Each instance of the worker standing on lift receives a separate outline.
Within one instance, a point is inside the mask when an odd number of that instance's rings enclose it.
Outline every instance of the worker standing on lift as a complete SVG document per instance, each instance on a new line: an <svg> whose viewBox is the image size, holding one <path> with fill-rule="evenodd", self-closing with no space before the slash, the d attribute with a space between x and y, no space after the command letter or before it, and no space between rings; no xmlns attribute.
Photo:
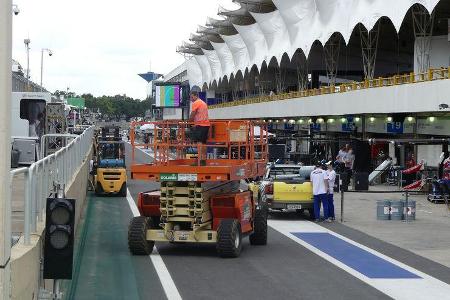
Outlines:
<svg viewBox="0 0 450 300"><path fill-rule="evenodd" d="M190 121L194 121L194 127L192 130L192 140L199 143L206 144L207 139L210 126L210 123L208 113L208 109L207 104L198 97L198 91L191 91L190 97L192 104L192 110L190 116Z"/></svg>

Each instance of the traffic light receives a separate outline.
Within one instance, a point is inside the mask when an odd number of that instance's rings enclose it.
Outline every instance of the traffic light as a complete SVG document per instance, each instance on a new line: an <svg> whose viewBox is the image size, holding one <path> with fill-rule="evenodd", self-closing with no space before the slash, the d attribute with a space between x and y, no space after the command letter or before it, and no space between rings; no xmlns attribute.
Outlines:
<svg viewBox="0 0 450 300"><path fill-rule="evenodd" d="M75 199L55 198L47 198L46 209L46 222L45 235L44 258L44 279L72 279L73 258L74 238L75 228L74 224L75 214Z"/></svg>

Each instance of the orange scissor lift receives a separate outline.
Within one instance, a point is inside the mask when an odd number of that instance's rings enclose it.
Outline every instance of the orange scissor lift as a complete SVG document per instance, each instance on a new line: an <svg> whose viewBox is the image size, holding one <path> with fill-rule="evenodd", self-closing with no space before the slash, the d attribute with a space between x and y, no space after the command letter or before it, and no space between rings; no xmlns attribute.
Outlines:
<svg viewBox="0 0 450 300"><path fill-rule="evenodd" d="M240 254L243 237L249 236L251 245L265 245L267 241L267 210L245 185L245 181L264 175L267 163L268 141L267 127L264 123L253 121L212 121L206 145L191 141L190 129L192 124L181 121L147 122L132 123L130 133L132 153L131 179L156 181L161 183L161 189L138 194L138 206L141 216L133 218L130 223L128 237L129 249L133 255L147 255L152 252L155 242L191 243L215 243L219 255L223 257L236 257ZM148 148L150 152L148 163L140 164L135 162L135 153L138 148ZM151 135L144 139L136 137L136 129L143 126L150 128ZM147 140L144 144L138 140Z"/></svg>

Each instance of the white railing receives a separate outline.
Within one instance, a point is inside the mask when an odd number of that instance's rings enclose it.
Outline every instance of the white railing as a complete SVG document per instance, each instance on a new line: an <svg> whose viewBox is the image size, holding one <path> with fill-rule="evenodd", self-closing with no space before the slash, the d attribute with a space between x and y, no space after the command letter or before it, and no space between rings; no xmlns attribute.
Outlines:
<svg viewBox="0 0 450 300"><path fill-rule="evenodd" d="M24 198L24 228L23 232L24 238L24 242L26 245L30 244L30 234L37 231L37 222L42 221L46 204L46 199L53 190L53 183L59 183L68 186L71 182L75 174L85 159L91 148L94 131L94 126L90 126L80 135L70 142L67 146L48 156L34 163L28 168L20 168L11 171L11 178L23 173L26 179L24 182L25 193Z"/></svg>

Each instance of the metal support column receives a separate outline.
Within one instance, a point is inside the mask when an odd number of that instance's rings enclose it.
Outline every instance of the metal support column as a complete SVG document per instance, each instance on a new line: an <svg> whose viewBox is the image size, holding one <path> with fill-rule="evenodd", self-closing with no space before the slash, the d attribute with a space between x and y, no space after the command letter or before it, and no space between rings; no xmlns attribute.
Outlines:
<svg viewBox="0 0 450 300"><path fill-rule="evenodd" d="M0 186L0 299L10 299L10 264L11 242L11 195L10 176L10 169L11 147L9 142L11 137L11 105L12 81L11 69L12 67L12 0L0 0L0 97L1 101L0 118L0 138L3 142L0 147L0 182L3 182Z"/></svg>
<svg viewBox="0 0 450 300"><path fill-rule="evenodd" d="M306 59L299 58L299 60L296 65L297 69L297 75L298 87L298 91L303 91L307 89L308 87L308 65Z"/></svg>
<svg viewBox="0 0 450 300"><path fill-rule="evenodd" d="M416 5L412 10L413 23L415 40L415 49L416 57L418 68L418 73L423 73L427 71L430 67L430 60L431 42L433 33L434 19L434 11L431 15L420 6Z"/></svg>
<svg viewBox="0 0 450 300"><path fill-rule="evenodd" d="M370 32L361 25L359 26L360 32L360 36L363 62L365 78L370 80L374 78L376 61L378 46L379 35L381 20Z"/></svg>
<svg viewBox="0 0 450 300"><path fill-rule="evenodd" d="M326 68L328 82L328 86L334 86L336 82L337 72L340 53L340 41L339 36L333 35L325 45L324 50L324 57Z"/></svg>
<svg viewBox="0 0 450 300"><path fill-rule="evenodd" d="M283 72L282 68L279 65L275 70L276 88L277 94L280 94L284 92L285 88L286 75L286 71Z"/></svg>
<svg viewBox="0 0 450 300"><path fill-rule="evenodd" d="M362 115L364 116L361 116L361 126L362 136L362 140L366 140L367 138L366 132L366 128L367 124L366 125L367 120L366 116ZM358 133L354 134L357 135L357 134Z"/></svg>

